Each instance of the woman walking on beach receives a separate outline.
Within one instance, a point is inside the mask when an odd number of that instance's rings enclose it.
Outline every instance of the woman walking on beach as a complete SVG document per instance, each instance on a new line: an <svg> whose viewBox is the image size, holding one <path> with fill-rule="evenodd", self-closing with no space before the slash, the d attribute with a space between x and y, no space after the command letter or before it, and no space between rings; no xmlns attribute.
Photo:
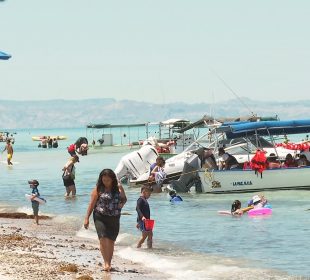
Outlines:
<svg viewBox="0 0 310 280"><path fill-rule="evenodd" d="M114 250L114 244L119 232L121 210L126 202L127 200L124 189L121 184L119 184L115 173L110 169L103 169L100 174L96 185L91 194L91 199L89 204L84 222L85 229L88 229L89 225L89 218L93 211L94 223L100 243L100 250L104 260L104 271L112 271L111 262Z"/></svg>

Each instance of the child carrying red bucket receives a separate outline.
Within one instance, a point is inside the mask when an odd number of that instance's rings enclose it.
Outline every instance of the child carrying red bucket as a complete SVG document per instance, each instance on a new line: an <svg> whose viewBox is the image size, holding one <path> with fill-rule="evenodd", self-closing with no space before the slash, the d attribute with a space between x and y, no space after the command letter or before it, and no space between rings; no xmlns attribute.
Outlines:
<svg viewBox="0 0 310 280"><path fill-rule="evenodd" d="M147 200L151 195L152 189L148 186L143 186L141 189L141 195L137 201L137 203L136 210L138 215L137 220L137 227L142 233L141 239L139 241L137 245L137 248L141 248L142 245L147 238L147 246L149 249L152 248L152 242L153 234L154 222L155 221L150 219L150 208Z"/></svg>

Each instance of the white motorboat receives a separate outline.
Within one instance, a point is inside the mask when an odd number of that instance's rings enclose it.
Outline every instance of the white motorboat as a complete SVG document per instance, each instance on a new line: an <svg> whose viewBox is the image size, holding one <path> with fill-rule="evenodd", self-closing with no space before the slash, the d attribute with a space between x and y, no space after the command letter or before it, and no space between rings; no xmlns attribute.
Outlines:
<svg viewBox="0 0 310 280"><path fill-rule="evenodd" d="M239 169L218 171L220 170L210 170L202 168L198 171L199 178L201 179L201 190L205 193L219 193L242 192L255 192L265 190L278 190L301 189L310 189L310 166L305 166L303 167L280 168L272 169L268 169L264 170L261 176L252 170L245 170ZM219 128L219 132L225 132L226 136L230 139L242 137L250 137L255 135L255 137L264 136L268 136L272 139L274 135L310 133L310 120L298 120L296 121L269 121L252 123L238 124L227 126L228 127ZM277 148L274 148L274 153L277 153ZM293 151L287 150L293 153Z"/></svg>

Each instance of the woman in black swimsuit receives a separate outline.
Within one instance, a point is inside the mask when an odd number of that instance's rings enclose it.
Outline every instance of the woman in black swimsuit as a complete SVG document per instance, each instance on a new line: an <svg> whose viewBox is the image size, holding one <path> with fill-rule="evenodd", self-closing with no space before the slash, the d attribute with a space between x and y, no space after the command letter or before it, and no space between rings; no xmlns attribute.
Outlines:
<svg viewBox="0 0 310 280"><path fill-rule="evenodd" d="M127 200L124 190L121 184L119 184L115 173L110 169L103 169L100 174L96 185L91 194L91 199L84 222L84 226L87 230L89 226L89 218L93 211L94 223L100 243L100 250L104 260L104 271L111 271L111 262L114 250L114 244L119 232L121 210L126 202Z"/></svg>

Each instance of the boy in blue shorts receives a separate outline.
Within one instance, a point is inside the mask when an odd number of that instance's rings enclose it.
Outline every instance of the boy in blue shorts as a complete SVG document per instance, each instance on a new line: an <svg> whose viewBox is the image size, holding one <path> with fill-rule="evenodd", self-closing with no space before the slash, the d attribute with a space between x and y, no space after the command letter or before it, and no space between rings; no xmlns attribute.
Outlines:
<svg viewBox="0 0 310 280"><path fill-rule="evenodd" d="M152 242L153 234L152 230L148 231L145 229L144 222L146 219L150 219L150 209L149 204L147 200L151 195L152 190L151 187L147 186L143 186L141 189L141 195L137 201L137 203L136 210L138 215L137 220L137 227L142 233L141 239L139 241L137 245L137 248L141 248L142 245L147 238L147 246L150 250L152 247Z"/></svg>

